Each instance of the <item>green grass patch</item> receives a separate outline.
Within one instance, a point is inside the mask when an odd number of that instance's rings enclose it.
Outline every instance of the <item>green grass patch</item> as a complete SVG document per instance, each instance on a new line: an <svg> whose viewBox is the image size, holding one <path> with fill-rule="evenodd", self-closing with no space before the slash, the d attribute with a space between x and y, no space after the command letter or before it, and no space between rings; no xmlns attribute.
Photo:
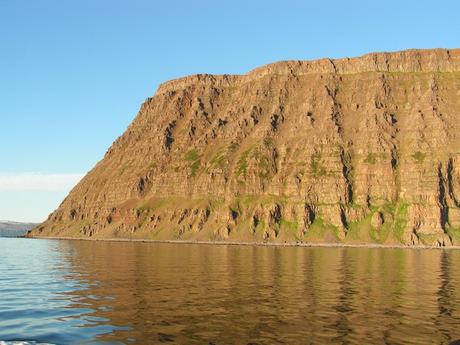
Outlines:
<svg viewBox="0 0 460 345"><path fill-rule="evenodd" d="M137 211L144 212L148 212L153 209L152 208L148 203L143 203L145 204L142 204L137 207L136 208Z"/></svg>
<svg viewBox="0 0 460 345"><path fill-rule="evenodd" d="M190 162L191 162L190 169L191 167L191 176L196 176L196 174L199 168L201 163L200 160L200 156L197 150L195 149L191 149L185 154L184 159Z"/></svg>
<svg viewBox="0 0 460 345"><path fill-rule="evenodd" d="M275 230L280 237L280 239L287 241L299 241L303 239L303 235L299 230L300 228L299 223L297 219L291 219L289 220L284 218L280 218L279 224L275 224Z"/></svg>
<svg viewBox="0 0 460 345"><path fill-rule="evenodd" d="M196 176L196 172L197 172L200 166L200 160L196 160L198 161L193 162L191 166L191 176Z"/></svg>
<svg viewBox="0 0 460 345"><path fill-rule="evenodd" d="M239 146L237 143L231 143L228 147L228 151L231 152L235 152Z"/></svg>
<svg viewBox="0 0 460 345"><path fill-rule="evenodd" d="M269 159L268 157L264 155L260 155L258 158L258 171L259 169L258 176L263 180L268 178L270 174L269 163Z"/></svg>
<svg viewBox="0 0 460 345"><path fill-rule="evenodd" d="M85 220L81 220L79 223L79 226L83 228L83 227L88 226L92 224L92 221L88 219L83 219Z"/></svg>
<svg viewBox="0 0 460 345"><path fill-rule="evenodd" d="M263 140L264 146L267 147L271 147L273 144L273 139L270 137L265 137Z"/></svg>
<svg viewBox="0 0 460 345"><path fill-rule="evenodd" d="M407 226L407 220L408 210L409 204L403 201L398 201L394 208L394 218L393 231L396 238L402 243L404 239L404 232Z"/></svg>
<svg viewBox="0 0 460 345"><path fill-rule="evenodd" d="M387 202L380 206L371 205L370 207L371 213L368 215L369 219L369 233L372 239L379 243L384 243L391 233L395 239L401 243L404 243L404 233L406 229L408 221L408 212L409 204L401 199L396 202ZM380 229L375 229L370 224L371 216L377 212L383 212L385 220L384 223Z"/></svg>
<svg viewBox="0 0 460 345"><path fill-rule="evenodd" d="M257 232L262 232L266 229L266 225L264 220L262 219L260 219L254 231Z"/></svg>
<svg viewBox="0 0 460 345"><path fill-rule="evenodd" d="M321 218L317 217L314 221L310 226L305 236L306 241L307 240L313 241L317 240L321 241L326 240L324 241L339 242L339 229L335 226L331 224L326 222Z"/></svg>
<svg viewBox="0 0 460 345"><path fill-rule="evenodd" d="M412 155L412 158L419 164L423 163L425 159L426 156L427 155L419 151L418 151L416 152Z"/></svg>
<svg viewBox="0 0 460 345"><path fill-rule="evenodd" d="M363 162L368 164L372 164L372 165L376 163L377 161L377 155L374 153L368 153L368 155L366 157Z"/></svg>
<svg viewBox="0 0 460 345"><path fill-rule="evenodd" d="M432 246L435 245L440 236L439 234L429 234L417 233L417 235L421 243L428 246Z"/></svg>
<svg viewBox="0 0 460 345"><path fill-rule="evenodd" d="M345 206L350 208L351 209L355 210L359 210L363 208L365 206L360 204L359 204L354 201L353 201L350 203L343 206Z"/></svg>
<svg viewBox="0 0 460 345"><path fill-rule="evenodd" d="M200 157L198 151L196 149L192 149L188 151L187 152L184 157L185 160L192 162L199 160Z"/></svg>
<svg viewBox="0 0 460 345"><path fill-rule="evenodd" d="M447 227L447 233L450 237L452 240L454 245L459 245L460 243L460 228Z"/></svg>
<svg viewBox="0 0 460 345"><path fill-rule="evenodd" d="M295 232L297 232L299 228L299 225L297 220L292 220L290 221L282 218L280 221L280 225L281 229L288 231Z"/></svg>
<svg viewBox="0 0 460 345"><path fill-rule="evenodd" d="M383 224L380 229L378 229L374 228L371 224L371 219L372 215L371 214L367 221L365 217L366 221L366 224L368 221L369 231L369 235L372 241L381 244L385 243L391 232L392 231L393 223L388 222L388 221Z"/></svg>
<svg viewBox="0 0 460 345"><path fill-rule="evenodd" d="M236 174L238 177L242 175L246 175L248 166L248 164L247 160L250 154L253 149L253 147L251 147L243 152L240 156L237 163L237 169Z"/></svg>
<svg viewBox="0 0 460 345"><path fill-rule="evenodd" d="M321 155L318 151L311 156L311 160L310 164L311 170L315 178L316 177L322 177L327 175L327 171L326 170L322 165Z"/></svg>
<svg viewBox="0 0 460 345"><path fill-rule="evenodd" d="M365 216L365 217L357 221L350 221L348 225L347 239L359 241L368 241L369 239L373 242L381 244L385 243L390 236L403 244L404 235L407 225L407 217L409 204L401 200L397 202L387 202L379 206L373 205L369 206L369 212ZM384 219L384 223L378 228L372 227L372 218L377 212L382 212Z"/></svg>
<svg viewBox="0 0 460 345"><path fill-rule="evenodd" d="M211 165L212 166L217 166L222 167L224 164L224 162L226 155L225 151L221 149L217 152L216 152L209 162Z"/></svg>
<svg viewBox="0 0 460 345"><path fill-rule="evenodd" d="M356 221L352 221L348 223L348 227L346 236L347 240L354 240L356 241L361 240L361 233L363 220L357 222Z"/></svg>

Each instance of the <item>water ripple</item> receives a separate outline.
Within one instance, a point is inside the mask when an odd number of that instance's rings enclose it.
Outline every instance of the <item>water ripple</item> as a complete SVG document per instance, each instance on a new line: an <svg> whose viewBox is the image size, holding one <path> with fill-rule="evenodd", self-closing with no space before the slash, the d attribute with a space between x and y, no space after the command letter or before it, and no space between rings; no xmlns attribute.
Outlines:
<svg viewBox="0 0 460 345"><path fill-rule="evenodd" d="M0 239L0 339L9 344L13 341L59 344L329 344L448 344L460 337L460 251L346 248L286 248L126 243Z"/></svg>

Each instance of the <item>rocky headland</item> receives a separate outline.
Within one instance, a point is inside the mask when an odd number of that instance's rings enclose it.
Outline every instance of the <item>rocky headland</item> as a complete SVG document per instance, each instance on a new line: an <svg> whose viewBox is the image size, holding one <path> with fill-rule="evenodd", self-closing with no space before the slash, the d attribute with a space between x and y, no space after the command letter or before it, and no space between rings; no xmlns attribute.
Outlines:
<svg viewBox="0 0 460 345"><path fill-rule="evenodd" d="M30 236L201 241L288 243L367 243L397 245L452 246L460 243L460 50L433 49L370 54L355 58L279 62L258 68L245 75L195 75L163 83L154 96L143 103L138 114L125 133L116 140L103 158L70 193L57 210L31 232Z"/></svg>

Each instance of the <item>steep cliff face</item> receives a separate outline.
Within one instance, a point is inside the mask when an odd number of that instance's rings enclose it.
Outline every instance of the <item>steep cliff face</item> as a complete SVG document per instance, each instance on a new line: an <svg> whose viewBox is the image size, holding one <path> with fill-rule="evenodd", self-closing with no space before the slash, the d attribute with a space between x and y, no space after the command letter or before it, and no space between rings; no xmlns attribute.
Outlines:
<svg viewBox="0 0 460 345"><path fill-rule="evenodd" d="M245 75L196 75L168 82L160 86L154 97L147 99L127 131L115 141L104 157L72 191L59 208L31 234L38 236L123 237L127 238L288 242L349 242L444 246L460 243L460 50L437 49L371 54L351 59L281 62L259 68Z"/></svg>

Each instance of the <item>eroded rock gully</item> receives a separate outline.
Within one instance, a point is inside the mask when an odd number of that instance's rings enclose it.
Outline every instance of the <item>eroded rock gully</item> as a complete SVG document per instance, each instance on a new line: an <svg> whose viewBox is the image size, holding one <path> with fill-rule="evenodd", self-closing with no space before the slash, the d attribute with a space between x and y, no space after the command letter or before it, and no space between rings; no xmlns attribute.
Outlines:
<svg viewBox="0 0 460 345"><path fill-rule="evenodd" d="M71 192L56 211L31 233L35 236L168 239L261 242L344 242L447 246L460 243L460 163L459 159L460 81L460 50L437 49L371 54L351 59L281 62L259 68L245 75L196 75L168 82L160 86L154 97L147 99L127 131L114 142L104 157Z"/></svg>

